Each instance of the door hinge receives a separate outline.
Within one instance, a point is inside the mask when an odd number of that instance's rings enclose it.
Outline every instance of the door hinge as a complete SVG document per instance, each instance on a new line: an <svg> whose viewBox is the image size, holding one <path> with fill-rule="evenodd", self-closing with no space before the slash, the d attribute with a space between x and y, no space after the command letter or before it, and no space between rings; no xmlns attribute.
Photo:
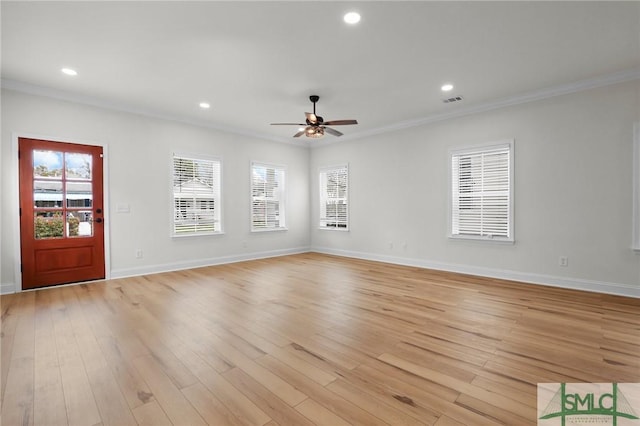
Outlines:
<svg viewBox="0 0 640 426"><path fill-rule="evenodd" d="M22 208L19 208L19 215L21 218L22 214Z"/></svg>
<svg viewBox="0 0 640 426"><path fill-rule="evenodd" d="M23 271L23 265L21 262L20 269L21 274Z"/></svg>

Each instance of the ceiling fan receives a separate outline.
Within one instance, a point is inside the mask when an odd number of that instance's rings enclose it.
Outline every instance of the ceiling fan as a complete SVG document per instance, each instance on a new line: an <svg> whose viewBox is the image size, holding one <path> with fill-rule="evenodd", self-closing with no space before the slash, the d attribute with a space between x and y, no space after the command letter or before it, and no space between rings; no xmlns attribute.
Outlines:
<svg viewBox="0 0 640 426"><path fill-rule="evenodd" d="M305 112L306 118L306 124L298 123L271 123L271 125L287 125L306 126L292 137L301 137L303 134L311 138L320 138L324 136L325 132L335 136L341 136L344 134L327 126L348 125L358 124L357 120L349 119L351 120L333 120L325 122L321 116L316 115L316 103L319 99L319 96L315 95L311 95L309 98L313 105L313 113Z"/></svg>

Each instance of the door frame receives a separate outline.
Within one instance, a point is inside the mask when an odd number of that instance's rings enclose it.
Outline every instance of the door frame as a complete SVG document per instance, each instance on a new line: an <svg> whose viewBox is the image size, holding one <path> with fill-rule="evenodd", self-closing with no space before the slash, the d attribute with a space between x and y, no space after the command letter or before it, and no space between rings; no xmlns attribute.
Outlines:
<svg viewBox="0 0 640 426"><path fill-rule="evenodd" d="M14 292L31 291L22 289L21 256L20 222L19 209L20 204L19 193L19 160L18 156L19 144L19 138L37 139L55 142L61 142L73 144L100 146L103 150L103 189L104 229L104 248L105 280L111 278L110 233L110 226L111 212L109 198L109 164L108 145L104 143L93 141L89 141L73 137L63 138L56 136L50 136L39 134L35 134L20 132L12 132L12 145L10 163L13 168L10 178L12 181L9 186L11 187L10 204L16 207L5 212L10 218L10 222L13 223L14 281ZM72 285L77 283L67 284Z"/></svg>

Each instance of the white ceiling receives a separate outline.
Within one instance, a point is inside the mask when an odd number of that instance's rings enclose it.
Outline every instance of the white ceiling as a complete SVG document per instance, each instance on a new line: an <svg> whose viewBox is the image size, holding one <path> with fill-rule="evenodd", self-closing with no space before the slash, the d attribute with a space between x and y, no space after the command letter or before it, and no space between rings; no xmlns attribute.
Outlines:
<svg viewBox="0 0 640 426"><path fill-rule="evenodd" d="M318 113L326 119L357 119L360 125L338 127L348 139L445 116L573 87L577 81L587 85L640 77L640 2L379 2L269 2L181 2L49 2L1 1L3 87L39 92L279 140L305 144L305 138L291 139L297 127L269 126L271 122L303 122L305 111L312 110L308 95L319 94ZM353 27L342 22L343 13L354 10L362 14L362 21ZM59 71L64 66L76 68L80 75L68 78ZM465 97L462 102L446 104L441 99L458 95ZM448 81L456 88L445 96L439 87ZM199 109L198 103L206 100L213 106L208 110Z"/></svg>

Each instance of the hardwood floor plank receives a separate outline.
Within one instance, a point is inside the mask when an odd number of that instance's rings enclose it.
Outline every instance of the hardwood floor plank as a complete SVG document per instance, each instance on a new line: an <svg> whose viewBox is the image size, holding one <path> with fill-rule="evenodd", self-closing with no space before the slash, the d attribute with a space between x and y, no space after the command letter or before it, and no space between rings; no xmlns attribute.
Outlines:
<svg viewBox="0 0 640 426"><path fill-rule="evenodd" d="M316 402L311 399L307 399L295 407L299 412L312 421L315 425L322 426L350 426L351 424Z"/></svg>
<svg viewBox="0 0 640 426"><path fill-rule="evenodd" d="M158 403L154 400L143 405L138 406L132 410L135 418L139 426L173 426L173 424L166 415Z"/></svg>
<svg viewBox="0 0 640 426"><path fill-rule="evenodd" d="M462 423L455 420L447 416L442 415L434 425L435 426L468 426L464 423Z"/></svg>
<svg viewBox="0 0 640 426"><path fill-rule="evenodd" d="M363 365L346 374L344 380L359 389L370 398L380 401L415 418L419 422L430 424L436 421L439 415L452 405L459 393L414 375L410 375L393 368L385 370L383 365L378 365L374 368L368 365Z"/></svg>
<svg viewBox="0 0 640 426"><path fill-rule="evenodd" d="M127 344L114 337L103 337L97 341L111 369L111 371L130 409L145 405L154 399L153 395L145 381L142 378L133 365L130 357L125 356L128 350L121 348Z"/></svg>
<svg viewBox="0 0 640 426"><path fill-rule="evenodd" d="M70 358L66 359L60 366L64 396L69 425L93 425L102 421L89 381L83 366L81 358L77 357L70 362Z"/></svg>
<svg viewBox="0 0 640 426"><path fill-rule="evenodd" d="M270 355L266 355L258 360L258 362L287 382L292 384L296 389L300 389L304 394L314 401L312 405L318 404L329 410L348 422L354 424L383 425L385 424L382 420L360 408L324 387L317 384L287 365ZM298 409L299 405L295 407Z"/></svg>
<svg viewBox="0 0 640 426"><path fill-rule="evenodd" d="M102 420L103 426L117 426L136 425L137 423L128 405L126 400L108 366L97 370L91 370L88 374L91 386Z"/></svg>
<svg viewBox="0 0 640 426"><path fill-rule="evenodd" d="M136 425L136 422L124 396L121 391L101 348L93 332L89 318L85 312L83 301L86 297L86 285L60 288L67 308L67 315L71 323L78 348L91 389L104 426Z"/></svg>
<svg viewBox="0 0 640 426"><path fill-rule="evenodd" d="M13 344L15 337L15 332L19 317L17 312L19 308L19 304L21 293L8 295L0 296L0 361L4 360L4 362L0 362L0 371L1 369L0 384L1 390L0 397L0 401L3 401L5 392L10 364L11 355L13 348Z"/></svg>
<svg viewBox="0 0 640 426"><path fill-rule="evenodd" d="M259 417L249 417L243 416L237 417L208 390L200 383L182 389L182 392L195 408L206 422L210 425L256 425L261 426L270 420L269 416Z"/></svg>
<svg viewBox="0 0 640 426"><path fill-rule="evenodd" d="M20 299L20 304L15 332L10 359L18 359L28 357L34 358L34 346L35 320L34 316L35 308L35 292L24 293Z"/></svg>
<svg viewBox="0 0 640 426"><path fill-rule="evenodd" d="M279 424L284 425L311 426L314 424L278 397L239 368L235 368L223 374L223 375L234 387L240 391L263 411L272 419Z"/></svg>
<svg viewBox="0 0 640 426"><path fill-rule="evenodd" d="M55 338L55 332L51 313L52 305L50 296L52 292L37 292L36 297L35 338L34 389L34 424L39 425L45 424L62 425L67 424L67 416Z"/></svg>
<svg viewBox="0 0 640 426"><path fill-rule="evenodd" d="M226 358L233 359L236 365L291 406L294 406L307 398L307 395L301 392L289 383L267 369L247 357L241 352L232 346L220 341L218 349Z"/></svg>
<svg viewBox="0 0 640 426"><path fill-rule="evenodd" d="M59 308L52 312L55 333L56 347L68 420L69 424L78 425L94 425L102 421L90 384L78 344L73 331L73 325L70 319L70 308L64 301L64 287L52 289L51 297L57 300Z"/></svg>
<svg viewBox="0 0 640 426"><path fill-rule="evenodd" d="M202 406L194 404L198 411L208 416L221 415L229 418L230 423L248 424L252 425L266 423L269 419L268 415L264 412L252 401L248 398L208 364L198 355L186 348L177 348L173 348L177 356L184 360L186 366L198 377L199 381L211 394L204 395L200 388L195 385L191 386L185 394L191 401L200 404L211 399L215 395L215 399L208 402L217 408L215 413L211 413Z"/></svg>
<svg viewBox="0 0 640 426"><path fill-rule="evenodd" d="M305 360L305 353L307 357L314 358L314 356L300 350L288 350L279 348L275 348L268 354L286 364L320 385L324 386L336 380L337 376L329 373L322 369ZM301 351L303 355L299 355Z"/></svg>
<svg viewBox="0 0 640 426"><path fill-rule="evenodd" d="M330 384L327 389L335 393L348 401L372 414L388 424L400 426L403 425L409 426L428 425L432 424L438 418L434 416L421 415L419 419L411 416L402 411L387 404L380 398L373 397L370 393L366 393L359 387L355 386L348 381L340 379ZM409 402L408 396L404 398L396 398L396 400ZM412 399L411 403L415 404Z"/></svg>
<svg viewBox="0 0 640 426"><path fill-rule="evenodd" d="M481 413L485 416L491 419L495 419L502 424L523 426L528 425L537 425L535 408L526 412L519 411L519 406L497 407L494 405L462 393L456 401L456 404L476 412Z"/></svg>
<svg viewBox="0 0 640 426"><path fill-rule="evenodd" d="M465 381L452 377L429 368L412 363L390 354L383 354L378 358L381 360L411 373L434 381L456 390L461 393L488 403L492 406L503 408L511 412L515 412L520 414L526 418L535 418L536 414L535 408L489 390L477 387ZM460 400L459 396L456 402Z"/></svg>
<svg viewBox="0 0 640 426"><path fill-rule="evenodd" d="M258 425L262 426L328 424L480 426L536 424L538 382L640 382L640 300L312 253L303 254L39 290L0 296L0 354L1 416L3 424L88 425Z"/></svg>
<svg viewBox="0 0 640 426"><path fill-rule="evenodd" d="M29 426L34 424L34 379L33 375L34 363L33 357L24 357L2 362L10 362L10 365L7 380L7 386L8 390L2 403L2 415L1 417L3 425L18 425Z"/></svg>
<svg viewBox="0 0 640 426"><path fill-rule="evenodd" d="M140 356L133 360L134 365L149 386L154 396L169 418L175 424L204 425L206 424L202 418L175 385L173 381L165 374L162 368L156 360L150 355Z"/></svg>

